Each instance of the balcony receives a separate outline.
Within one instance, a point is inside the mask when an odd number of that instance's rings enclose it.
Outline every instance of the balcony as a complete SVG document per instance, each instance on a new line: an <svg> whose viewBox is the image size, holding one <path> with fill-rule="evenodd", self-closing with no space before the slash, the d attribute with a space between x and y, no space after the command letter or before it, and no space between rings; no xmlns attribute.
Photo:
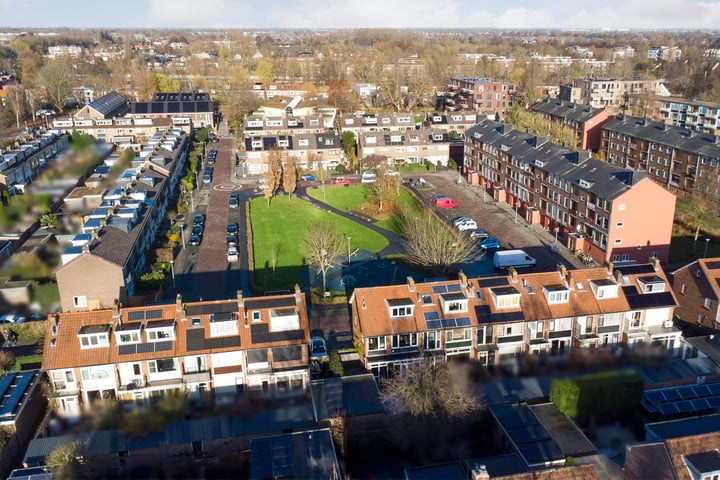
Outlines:
<svg viewBox="0 0 720 480"><path fill-rule="evenodd" d="M619 332L620 327L619 323L618 325L598 326L598 334L616 333Z"/></svg>
<svg viewBox="0 0 720 480"><path fill-rule="evenodd" d="M211 378L210 371L202 371L200 372L188 372L184 373L183 378L184 383L196 383L209 382Z"/></svg>
<svg viewBox="0 0 720 480"><path fill-rule="evenodd" d="M549 339L554 339L571 337L572 335L572 330L567 329L569 330L550 331L548 335Z"/></svg>
<svg viewBox="0 0 720 480"><path fill-rule="evenodd" d="M521 333L520 335L516 335L500 337L498 338L497 343L499 344L518 343L523 341L523 336Z"/></svg>

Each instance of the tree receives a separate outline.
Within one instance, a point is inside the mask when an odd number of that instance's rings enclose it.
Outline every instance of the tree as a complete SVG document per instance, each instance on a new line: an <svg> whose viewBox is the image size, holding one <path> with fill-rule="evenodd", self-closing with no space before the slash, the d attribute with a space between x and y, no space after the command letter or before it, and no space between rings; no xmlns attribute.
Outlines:
<svg viewBox="0 0 720 480"><path fill-rule="evenodd" d="M263 174L264 183L263 188L264 194L268 201L268 207L269 207L271 199L280 186L282 175L282 168L280 160L280 151L276 149L271 151L268 160L268 169Z"/></svg>
<svg viewBox="0 0 720 480"><path fill-rule="evenodd" d="M72 93L75 80L75 75L69 64L61 60L53 60L46 64L39 72L40 82L45 88L47 99L55 108L59 113L63 110L67 99Z"/></svg>
<svg viewBox="0 0 720 480"><path fill-rule="evenodd" d="M717 170L713 171L700 168L696 173L695 182L689 195L688 202L688 216L687 225L694 229L694 248L696 244L701 230L710 221L720 214L720 192L718 187L718 183L713 180L717 177Z"/></svg>
<svg viewBox="0 0 720 480"><path fill-rule="evenodd" d="M80 442L76 441L75 442L61 443L49 453L45 460L45 464L57 469L56 473L58 478L76 478L75 468L79 465L79 460L82 456L83 446Z"/></svg>
<svg viewBox="0 0 720 480"><path fill-rule="evenodd" d="M273 66L269 61L265 60L258 61L255 71L255 76L265 87L274 81Z"/></svg>
<svg viewBox="0 0 720 480"><path fill-rule="evenodd" d="M369 185L368 199L372 204L377 206L377 212L379 213L383 211L384 205L387 202L391 201L393 196L399 195L399 190L400 186L399 175L388 175L386 171L380 170L375 182Z"/></svg>
<svg viewBox="0 0 720 480"><path fill-rule="evenodd" d="M14 365L16 360L14 354L7 350L0 350L0 372L5 373L10 371Z"/></svg>
<svg viewBox="0 0 720 480"><path fill-rule="evenodd" d="M337 109L342 112L348 112L353 111L358 104L358 96L352 91L348 82L344 80L334 80L336 81L331 81L328 87L328 103Z"/></svg>
<svg viewBox="0 0 720 480"><path fill-rule="evenodd" d="M163 74L156 74L157 91L167 93L179 92L180 88L179 82L175 79L172 78L167 75Z"/></svg>
<svg viewBox="0 0 720 480"><path fill-rule="evenodd" d="M20 118L25 116L24 107L26 99L25 90L22 86L8 86L5 98L14 114L15 114L16 128L20 128Z"/></svg>
<svg viewBox="0 0 720 480"><path fill-rule="evenodd" d="M338 264L340 258L345 252L345 237L334 224L326 221L312 222L307 229L300 247L302 253L306 258L309 264L317 268L318 273L322 274L322 290L326 291L326 277L327 273L330 269Z"/></svg>
<svg viewBox="0 0 720 480"><path fill-rule="evenodd" d="M398 414L405 414L414 417L428 417L443 418L464 417L481 407L481 402L470 392L468 371L456 365L451 366L448 362L436 361L431 358L425 358L420 361L411 365L405 375L397 374L382 382L382 389L381 396L391 412Z"/></svg>
<svg viewBox="0 0 720 480"><path fill-rule="evenodd" d="M282 172L282 180L283 188L288 194L289 200L292 196L292 193L296 190L297 186L298 178L298 174L297 167L295 163L294 159L290 158L285 162Z"/></svg>
<svg viewBox="0 0 720 480"><path fill-rule="evenodd" d="M451 231L429 212L416 215L406 212L401 215L402 232L407 241L407 255L410 262L429 269L435 274L443 275L449 273L454 265L471 261L475 256L477 249L475 241L468 236Z"/></svg>
<svg viewBox="0 0 720 480"><path fill-rule="evenodd" d="M50 213L44 213L40 218L39 222L41 227L46 228L58 229L60 227L60 223L57 215Z"/></svg>

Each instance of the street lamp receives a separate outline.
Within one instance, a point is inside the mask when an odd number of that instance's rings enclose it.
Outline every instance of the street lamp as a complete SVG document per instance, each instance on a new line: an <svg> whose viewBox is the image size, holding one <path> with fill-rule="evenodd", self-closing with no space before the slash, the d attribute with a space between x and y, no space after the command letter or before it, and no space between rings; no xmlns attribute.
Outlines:
<svg viewBox="0 0 720 480"><path fill-rule="evenodd" d="M347 249L348 265L350 264L351 258L351 238L350 236L346 236L348 244Z"/></svg>
<svg viewBox="0 0 720 480"><path fill-rule="evenodd" d="M710 242L710 238L709 237L705 239L706 244L705 247L704 258L707 258L709 242Z"/></svg>
<svg viewBox="0 0 720 480"><path fill-rule="evenodd" d="M175 288L175 281L174 264L174 260L170 260L171 270L171 275L172 279L173 289Z"/></svg>
<svg viewBox="0 0 720 480"><path fill-rule="evenodd" d="M514 223L517 224L518 220L518 203L520 203L516 201L514 202L515 210L515 219Z"/></svg>

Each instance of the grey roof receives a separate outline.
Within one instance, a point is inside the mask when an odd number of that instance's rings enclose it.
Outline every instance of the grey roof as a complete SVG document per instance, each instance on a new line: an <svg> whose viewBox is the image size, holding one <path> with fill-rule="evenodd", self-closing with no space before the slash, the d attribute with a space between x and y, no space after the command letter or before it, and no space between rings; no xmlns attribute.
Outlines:
<svg viewBox="0 0 720 480"><path fill-rule="evenodd" d="M380 397L376 381L371 374L316 380L311 383L310 387L318 420L327 419L338 414L350 416L384 413L384 409Z"/></svg>
<svg viewBox="0 0 720 480"><path fill-rule="evenodd" d="M250 446L250 479L285 478L291 479L340 478L341 474L329 429L325 429L297 432L251 439Z"/></svg>
<svg viewBox="0 0 720 480"><path fill-rule="evenodd" d="M681 419L645 424L646 440L664 440L698 435L720 431L720 414L714 414Z"/></svg>
<svg viewBox="0 0 720 480"><path fill-rule="evenodd" d="M281 141L287 141L287 145L280 148L287 150L317 150L338 149L342 148L342 144L340 136L332 133L312 133L308 134L296 134L290 135L284 134L249 137L245 138L245 143L246 151L263 151L270 150L279 146ZM306 140L308 145L300 145L301 140ZM253 142L261 142L261 146L253 146Z"/></svg>
<svg viewBox="0 0 720 480"><path fill-rule="evenodd" d="M624 470L624 478L627 480L640 480L650 478L661 480L674 480L672 460L663 441L626 446Z"/></svg>
<svg viewBox="0 0 720 480"><path fill-rule="evenodd" d="M582 105L557 99L547 98L531 106L531 111L540 112L555 117L567 119L577 122L583 123L593 118L605 110L586 105Z"/></svg>
<svg viewBox="0 0 720 480"><path fill-rule="evenodd" d="M212 101L207 93L190 92L186 93L173 93L155 93L151 102L132 102L130 110L132 114L158 114L162 115L175 114L202 113L213 112L214 108Z"/></svg>
<svg viewBox="0 0 720 480"><path fill-rule="evenodd" d="M113 91L112 91L107 94L100 97L89 104L89 106L104 116L104 118L109 118L123 115L128 109L128 103L125 97L118 93Z"/></svg>
<svg viewBox="0 0 720 480"><path fill-rule="evenodd" d="M602 129L657 143L695 154L711 158L720 159L720 143L717 136L684 128L671 126L661 122L654 122L643 118L626 116L619 116L606 123Z"/></svg>
<svg viewBox="0 0 720 480"><path fill-rule="evenodd" d="M515 159L562 178L576 185L582 180L589 183L590 187L582 187L583 189L596 194L600 197L611 200L626 192L636 183L645 177L645 173L640 171L631 171L591 157L588 151L574 151L548 141L547 137L537 136L519 131L509 124L502 124L486 118L467 131L466 138L474 137L487 144L491 144L499 150L505 151Z"/></svg>

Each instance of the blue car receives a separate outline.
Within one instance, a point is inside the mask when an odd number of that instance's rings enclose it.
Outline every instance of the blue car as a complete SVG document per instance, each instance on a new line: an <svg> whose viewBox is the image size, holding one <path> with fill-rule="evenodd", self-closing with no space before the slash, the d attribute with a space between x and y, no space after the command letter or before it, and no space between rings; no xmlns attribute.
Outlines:
<svg viewBox="0 0 720 480"><path fill-rule="evenodd" d="M499 248L500 246L500 242L497 238L491 237L489 237L479 242L478 245L481 248L486 249Z"/></svg>
<svg viewBox="0 0 720 480"><path fill-rule="evenodd" d="M312 181L316 181L316 177L314 175L310 174L304 174L302 175L301 176L301 180L310 182Z"/></svg>

